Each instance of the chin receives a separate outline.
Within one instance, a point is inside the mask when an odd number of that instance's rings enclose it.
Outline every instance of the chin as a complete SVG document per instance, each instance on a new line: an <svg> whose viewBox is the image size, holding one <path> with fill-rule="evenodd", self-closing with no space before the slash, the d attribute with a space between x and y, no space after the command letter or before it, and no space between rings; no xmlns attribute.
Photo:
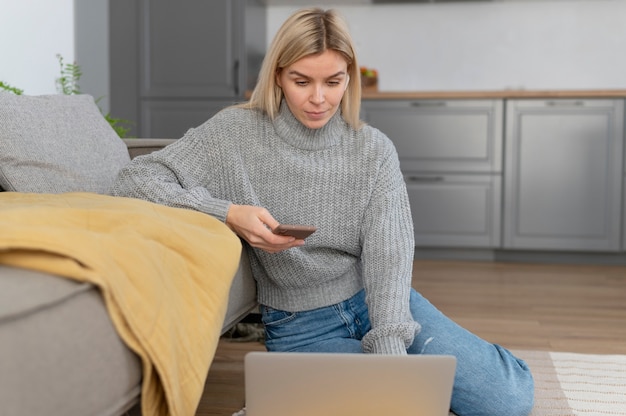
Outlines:
<svg viewBox="0 0 626 416"><path fill-rule="evenodd" d="M329 122L330 118L331 117L326 117L322 119L311 120L311 119L305 117L305 118L299 120L302 124L308 128L313 129L318 129L323 127Z"/></svg>
<svg viewBox="0 0 626 416"><path fill-rule="evenodd" d="M309 122L303 123L307 128L312 129L319 129L325 126L328 122L328 120L323 120L325 121L321 121Z"/></svg>

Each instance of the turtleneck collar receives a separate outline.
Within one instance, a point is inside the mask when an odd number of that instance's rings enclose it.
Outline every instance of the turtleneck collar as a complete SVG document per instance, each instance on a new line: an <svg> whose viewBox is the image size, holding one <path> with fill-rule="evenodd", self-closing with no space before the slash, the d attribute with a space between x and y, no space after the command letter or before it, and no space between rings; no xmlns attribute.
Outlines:
<svg viewBox="0 0 626 416"><path fill-rule="evenodd" d="M305 126L293 115L285 101L282 100L279 112L273 123L278 136L286 143L299 149L306 150L320 150L337 145L341 140L343 135L347 134L347 123L343 120L340 109L335 114L324 126L318 129L312 129Z"/></svg>

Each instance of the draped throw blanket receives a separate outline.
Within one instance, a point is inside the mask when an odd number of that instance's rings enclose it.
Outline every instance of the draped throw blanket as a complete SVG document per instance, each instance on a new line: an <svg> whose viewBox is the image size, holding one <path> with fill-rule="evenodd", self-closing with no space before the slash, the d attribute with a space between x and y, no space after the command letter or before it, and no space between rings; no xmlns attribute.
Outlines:
<svg viewBox="0 0 626 416"><path fill-rule="evenodd" d="M241 250L240 239L220 221L208 215L189 210L168 207L140 200L87 193L41 194L2 192L0 196L0 264L33 269L95 284L101 290L110 316L118 332L127 345L139 355L143 363L142 410L144 415L194 415L202 393L207 374L215 353L227 305L230 286L237 269Z"/></svg>

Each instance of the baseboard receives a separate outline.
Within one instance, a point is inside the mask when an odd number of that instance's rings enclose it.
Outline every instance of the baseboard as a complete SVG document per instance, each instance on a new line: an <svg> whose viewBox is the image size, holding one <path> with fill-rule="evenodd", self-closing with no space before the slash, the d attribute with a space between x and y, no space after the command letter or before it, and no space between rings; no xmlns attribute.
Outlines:
<svg viewBox="0 0 626 416"><path fill-rule="evenodd" d="M626 253L563 252L543 251L505 250L475 249L449 248L420 248L415 249L415 260L448 260L471 261L493 261L510 262L533 263L576 264L609 265L626 265Z"/></svg>

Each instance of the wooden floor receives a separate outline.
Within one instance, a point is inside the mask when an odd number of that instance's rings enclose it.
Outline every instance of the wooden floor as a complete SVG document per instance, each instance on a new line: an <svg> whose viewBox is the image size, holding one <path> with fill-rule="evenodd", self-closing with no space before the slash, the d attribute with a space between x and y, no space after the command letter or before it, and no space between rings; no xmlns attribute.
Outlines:
<svg viewBox="0 0 626 416"><path fill-rule="evenodd" d="M469 330L490 341L512 349L528 349L587 353L626 354L626 266L551 265L481 262L416 261L414 267L413 286L451 318ZM205 390L196 415L231 415L242 407L244 402L243 357L250 350L264 350L263 345L255 342L237 343L222 339L207 379Z"/></svg>

